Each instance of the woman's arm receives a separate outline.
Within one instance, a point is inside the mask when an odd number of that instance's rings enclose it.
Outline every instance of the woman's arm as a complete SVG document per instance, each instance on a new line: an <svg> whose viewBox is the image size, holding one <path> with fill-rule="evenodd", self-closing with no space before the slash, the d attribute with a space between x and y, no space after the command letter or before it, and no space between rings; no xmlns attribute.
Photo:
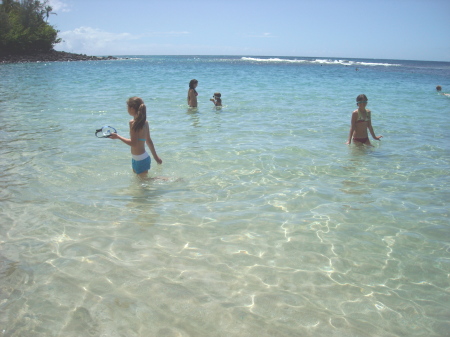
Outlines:
<svg viewBox="0 0 450 337"><path fill-rule="evenodd" d="M370 110L368 111L367 112L370 118L369 120L368 127L369 131L373 138L373 139L377 140L381 140L379 139L383 137L384 136L378 136L380 137L375 136L375 135L371 122L371 112Z"/></svg>
<svg viewBox="0 0 450 337"><path fill-rule="evenodd" d="M113 139L119 139L123 142L131 147L138 145L138 137L135 132L131 129L132 123L132 121L131 120L129 124L130 128L130 139L123 137L118 134L114 133L111 134L110 138Z"/></svg>
<svg viewBox="0 0 450 337"><path fill-rule="evenodd" d="M191 107L197 107L197 97L194 90L192 89L190 89L189 92L189 102Z"/></svg>
<svg viewBox="0 0 450 337"><path fill-rule="evenodd" d="M346 144L351 144L351 140L356 127L357 113L353 112L352 114L351 121L351 125L349 134L348 138L348 142L347 140Z"/></svg>
<svg viewBox="0 0 450 337"><path fill-rule="evenodd" d="M377 140L381 140L379 139L383 137L384 136L379 136L377 137L374 132L371 122L372 121L369 121L368 126L369 131L373 138L373 139Z"/></svg>
<svg viewBox="0 0 450 337"><path fill-rule="evenodd" d="M157 154L153 143L151 138L150 135L149 125L147 121L146 123L146 143L149 148L151 152L153 157L158 164L162 164L162 161Z"/></svg>

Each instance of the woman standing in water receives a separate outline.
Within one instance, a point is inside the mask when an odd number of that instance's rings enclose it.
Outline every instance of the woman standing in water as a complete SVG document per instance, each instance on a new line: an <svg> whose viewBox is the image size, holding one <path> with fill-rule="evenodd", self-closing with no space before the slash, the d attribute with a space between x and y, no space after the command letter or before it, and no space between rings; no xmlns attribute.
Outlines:
<svg viewBox="0 0 450 337"><path fill-rule="evenodd" d="M190 108L191 107L197 107L197 98L198 94L196 90L197 84L198 86L198 82L196 79L192 79L189 84L188 96L187 97L187 102Z"/></svg>
<svg viewBox="0 0 450 337"><path fill-rule="evenodd" d="M130 139L121 136L113 132L110 137L112 139L119 139L123 142L131 147L132 161L132 166L133 170L139 177L144 178L146 177L151 165L150 155L145 151L145 143L148 146L153 157L158 164L162 164L162 160L157 155L154 145L150 136L149 124L146 120L146 107L142 99L138 97L132 97L127 100L127 106L129 115L133 117L133 119L129 121L130 133Z"/></svg>
<svg viewBox="0 0 450 337"><path fill-rule="evenodd" d="M369 130L372 137L376 140L380 140L383 136L376 137L371 123L371 111L366 109L368 102L366 95L362 94L357 96L356 100L358 108L357 110L353 111L351 119L351 126L348 139L347 144L351 144L352 137L355 144L365 144L370 146L371 144L369 140L367 130Z"/></svg>

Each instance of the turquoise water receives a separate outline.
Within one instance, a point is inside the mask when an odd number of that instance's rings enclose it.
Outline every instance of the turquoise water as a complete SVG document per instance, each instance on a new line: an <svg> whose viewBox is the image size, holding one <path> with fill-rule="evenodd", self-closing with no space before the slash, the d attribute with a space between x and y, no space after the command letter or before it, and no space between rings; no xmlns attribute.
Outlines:
<svg viewBox="0 0 450 337"><path fill-rule="evenodd" d="M446 336L450 330L449 176L450 160L450 97L436 94L435 85L450 93L450 63L385 60L350 60L305 58L138 56L114 61L19 64L0 65L0 258L0 332L5 336ZM166 177L166 180L140 181L132 174L130 149L120 141L94 138L95 129L109 124L126 136L129 130L125 99L136 94L145 100L153 141L163 164L152 163L150 177ZM375 133L384 137L371 148L345 145L357 94L368 95ZM189 110L185 102L190 79L198 79L199 109ZM216 91L222 92L223 108L217 111L209 100Z"/></svg>

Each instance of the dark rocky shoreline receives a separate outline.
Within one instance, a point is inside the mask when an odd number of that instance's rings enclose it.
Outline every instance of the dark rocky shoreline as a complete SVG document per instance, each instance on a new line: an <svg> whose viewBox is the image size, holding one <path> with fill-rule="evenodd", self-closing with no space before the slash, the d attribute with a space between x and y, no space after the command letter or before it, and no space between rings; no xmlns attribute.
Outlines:
<svg viewBox="0 0 450 337"><path fill-rule="evenodd" d="M60 61L68 62L73 61L93 61L110 60L114 60L118 58L111 56L104 57L90 56L81 54L77 54L58 51L52 51L45 53L21 54L12 54L8 55L4 54L0 54L0 64L15 63L45 62Z"/></svg>

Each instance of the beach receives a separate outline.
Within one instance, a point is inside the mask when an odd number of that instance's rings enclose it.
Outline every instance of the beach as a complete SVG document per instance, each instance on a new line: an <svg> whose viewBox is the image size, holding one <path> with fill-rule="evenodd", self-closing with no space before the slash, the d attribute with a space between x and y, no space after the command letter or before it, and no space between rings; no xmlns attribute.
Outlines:
<svg viewBox="0 0 450 337"><path fill-rule="evenodd" d="M116 60L0 64L1 219L0 234L0 328L4 336L417 336L445 336L450 329L449 288L449 238L450 98L435 92L436 84L450 92L450 62L300 57L224 56L117 56ZM121 135L128 136L127 97L138 96L145 100L152 138L163 165L153 161L149 176L168 179L141 181L132 173L130 149L119 141L95 138L95 130L106 124L115 127ZM356 109L356 96L366 93L374 130L383 140L371 140L373 147L346 145L352 111ZM189 80L198 79L198 109L188 109L186 101ZM221 92L223 108L217 110L209 100L215 92Z"/></svg>

